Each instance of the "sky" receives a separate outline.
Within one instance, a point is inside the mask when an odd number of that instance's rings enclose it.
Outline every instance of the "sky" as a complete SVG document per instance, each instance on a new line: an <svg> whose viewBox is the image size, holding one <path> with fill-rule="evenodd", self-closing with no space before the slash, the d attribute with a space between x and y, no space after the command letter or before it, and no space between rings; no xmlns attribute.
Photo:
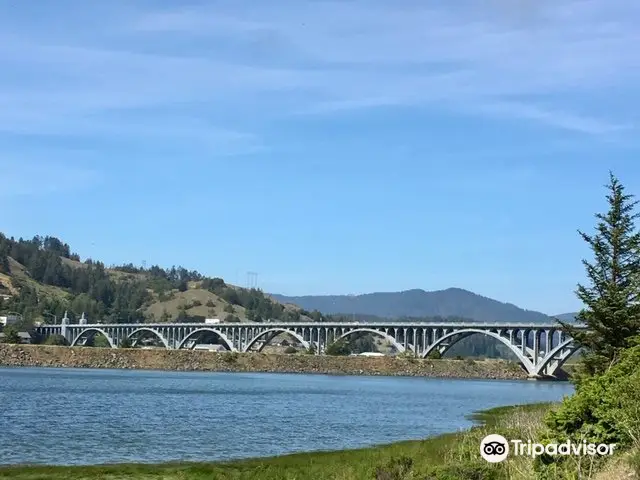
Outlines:
<svg viewBox="0 0 640 480"><path fill-rule="evenodd" d="M604 187L611 169L631 193L640 192L638 109L640 98L640 3L627 0L351 1L274 0L270 1L32 0L0 3L0 231L9 236L55 235L70 244L74 252L112 264L180 265L245 286L248 271L257 272L257 285L265 291L290 295L343 294L457 287L553 315L581 308L573 290L585 278L581 260L590 254L576 230L593 231L595 213L606 209Z"/></svg>

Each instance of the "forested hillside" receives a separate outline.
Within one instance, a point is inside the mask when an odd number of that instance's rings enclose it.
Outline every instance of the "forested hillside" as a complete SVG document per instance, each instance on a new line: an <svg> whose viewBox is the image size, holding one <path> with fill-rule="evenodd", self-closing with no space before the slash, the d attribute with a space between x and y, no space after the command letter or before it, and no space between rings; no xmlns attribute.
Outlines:
<svg viewBox="0 0 640 480"><path fill-rule="evenodd" d="M0 233L0 310L20 313L28 324L38 321L52 321L53 317L61 318L66 310L72 318L84 313L89 319L102 322L203 321L207 316L233 322L275 319L290 321L313 318L323 320L319 312L311 313L292 306L285 306L267 297L260 290L239 288L225 283L222 278L208 278L195 271L180 267L162 268L156 265L147 269L130 265L106 267L103 263L89 259L82 261L78 254L73 253L69 245L54 237L35 237L30 240L8 238Z"/></svg>
<svg viewBox="0 0 640 480"><path fill-rule="evenodd" d="M137 322L203 322L205 318L219 318L227 322L263 321L354 321L354 316L347 314L326 315L316 310L311 312L294 305L280 303L256 289L246 289L227 284L223 279L206 277L196 271L180 267L163 268L159 266L143 268L131 264L107 267L101 262L90 259L82 259L69 245L54 237L35 237L30 240L9 238L0 233L0 313L14 312L22 316L20 328L28 329L38 322L50 323L60 319L66 311L73 321L84 313L91 322L112 323ZM460 342L450 351L450 355L465 355L509 358L509 351L493 340L480 336L474 336ZM353 339L352 351L370 351L380 347L383 343L379 338L366 335ZM425 317L410 318L414 321L465 321L462 317ZM387 320L369 315L356 315L356 321Z"/></svg>
<svg viewBox="0 0 640 480"><path fill-rule="evenodd" d="M352 313L390 318L458 317L483 322L553 322L552 318L542 313L523 309L511 304L502 302L459 288L449 288L444 290L434 291L427 291L416 289L398 292L378 292L352 296L344 295L305 296L291 297L275 294L270 295L276 300L285 303L291 303L308 310L318 310L327 315Z"/></svg>

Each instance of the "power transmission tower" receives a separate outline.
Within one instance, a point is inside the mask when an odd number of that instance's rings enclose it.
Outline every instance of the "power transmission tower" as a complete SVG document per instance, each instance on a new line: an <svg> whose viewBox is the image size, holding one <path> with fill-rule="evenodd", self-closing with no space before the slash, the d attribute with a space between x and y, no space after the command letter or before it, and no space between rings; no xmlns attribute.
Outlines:
<svg viewBox="0 0 640 480"><path fill-rule="evenodd" d="M247 272L247 288L252 289L253 289L257 288L258 282L257 277L258 279L258 273L256 272Z"/></svg>

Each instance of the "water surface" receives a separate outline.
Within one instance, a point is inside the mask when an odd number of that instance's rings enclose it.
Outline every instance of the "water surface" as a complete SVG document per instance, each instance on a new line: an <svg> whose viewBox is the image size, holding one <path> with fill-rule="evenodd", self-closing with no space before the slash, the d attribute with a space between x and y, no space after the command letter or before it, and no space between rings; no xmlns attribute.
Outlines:
<svg viewBox="0 0 640 480"><path fill-rule="evenodd" d="M275 455L301 451L345 449L426 437L469 427L472 423L465 417L473 412L497 406L557 400L572 392L571 384L553 382L438 379L399 377L337 376L293 374L172 372L127 370L0 368L0 464L39 463L63 465L132 462L205 461Z"/></svg>

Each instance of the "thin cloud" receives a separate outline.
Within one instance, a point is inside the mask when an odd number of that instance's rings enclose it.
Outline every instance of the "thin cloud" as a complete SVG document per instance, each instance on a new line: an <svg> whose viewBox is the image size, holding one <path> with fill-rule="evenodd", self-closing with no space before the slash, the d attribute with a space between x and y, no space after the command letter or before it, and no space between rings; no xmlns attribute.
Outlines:
<svg viewBox="0 0 640 480"><path fill-rule="evenodd" d="M168 138L189 136L179 127L189 105L198 105L196 136L227 131L237 132L234 146L245 142L248 152L262 145L255 128L286 115L336 115L343 111L400 106L519 120L602 138L636 129L631 107L614 109L594 99L613 95L638 94L640 56L633 47L640 42L640 32L636 29L640 6L619 0L521 2L508 8L503 0L483 9L471 1L433 5L408 0L401 2L291 2L245 4L229 3L221 5L153 10L116 3L105 12L103 24L93 23L91 32L85 25L88 12L59 18L65 28L37 27L27 18L0 27L0 59L13 75L0 78L0 132L56 132L60 134L114 134L114 130L145 134L144 122L153 124L157 110L165 111L168 120L157 132ZM129 119L128 113L146 110L154 113ZM171 121L174 110L182 112ZM250 117L252 128L244 127Z"/></svg>

